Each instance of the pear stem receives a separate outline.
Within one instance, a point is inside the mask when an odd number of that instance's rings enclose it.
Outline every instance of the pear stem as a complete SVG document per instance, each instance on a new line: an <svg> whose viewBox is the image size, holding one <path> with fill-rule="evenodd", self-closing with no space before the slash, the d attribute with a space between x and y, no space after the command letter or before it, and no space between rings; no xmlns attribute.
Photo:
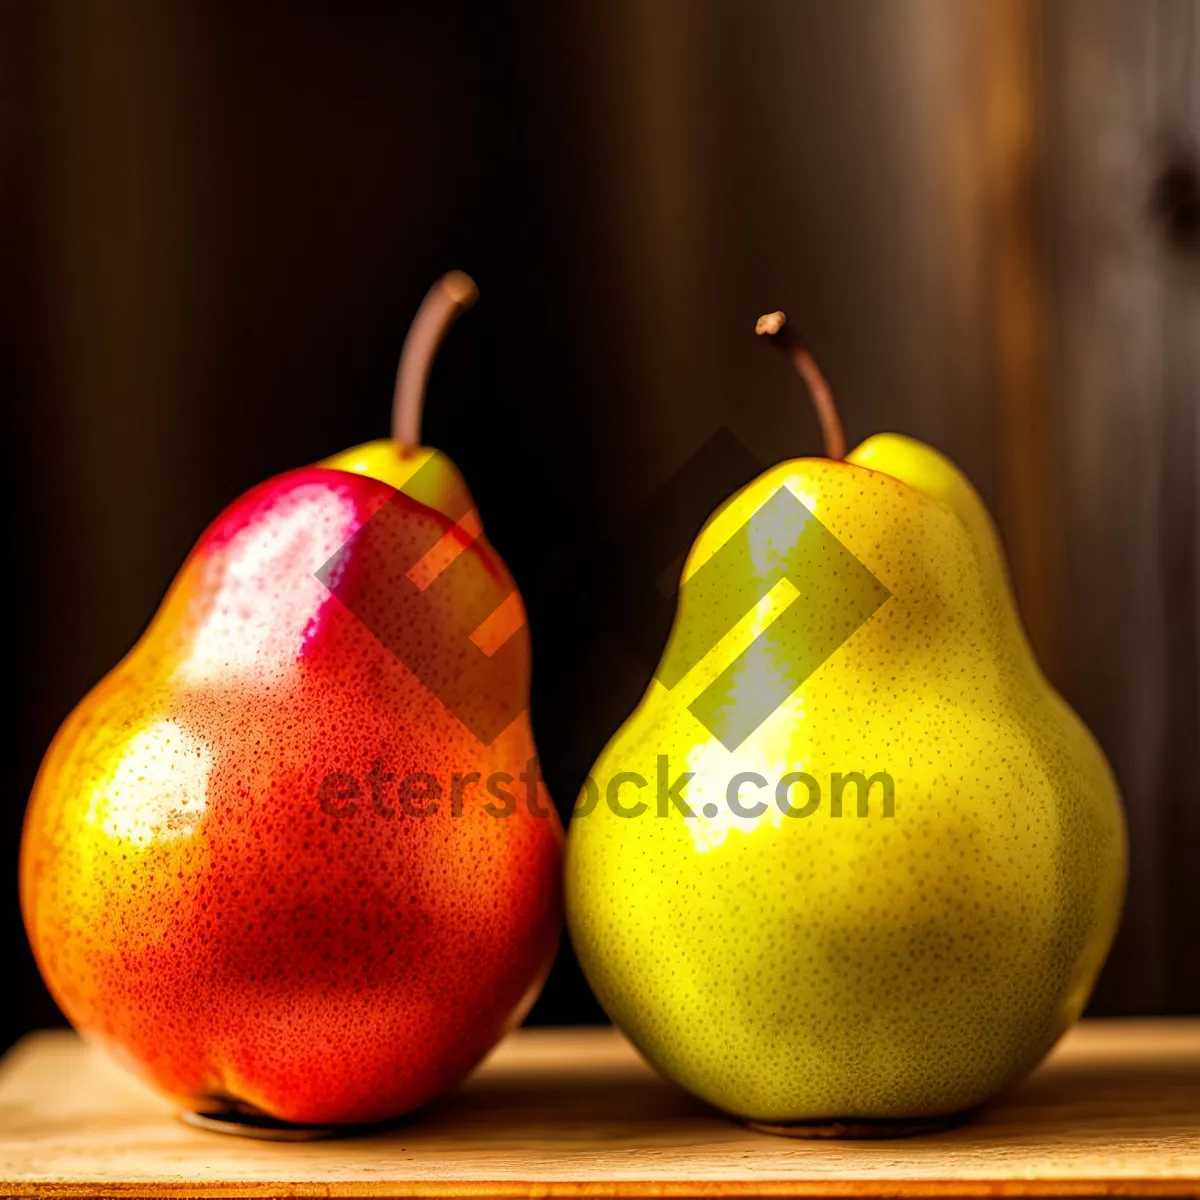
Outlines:
<svg viewBox="0 0 1200 1200"><path fill-rule="evenodd" d="M412 451L420 445L422 415L427 383L433 361L441 344L457 317L471 307L478 298L478 288L474 281L462 271L451 271L440 278L426 294L410 326L403 345L396 376L392 418L392 437L404 453Z"/></svg>
<svg viewBox="0 0 1200 1200"><path fill-rule="evenodd" d="M807 385L821 427L826 457L836 461L844 459L846 451L845 435L831 387L812 354L797 331L786 323L787 319L783 312L777 311L758 318L755 333L767 337L776 346L788 355L796 369Z"/></svg>

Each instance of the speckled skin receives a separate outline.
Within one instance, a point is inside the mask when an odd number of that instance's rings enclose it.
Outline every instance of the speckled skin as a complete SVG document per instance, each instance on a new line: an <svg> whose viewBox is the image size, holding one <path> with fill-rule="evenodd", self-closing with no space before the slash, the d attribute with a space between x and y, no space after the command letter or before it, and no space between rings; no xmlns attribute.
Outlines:
<svg viewBox="0 0 1200 1200"><path fill-rule="evenodd" d="M71 1022L181 1104L204 1110L233 1100L295 1123L362 1122L388 1118L428 1102L462 1078L530 1004L551 962L560 929L560 826L539 786L541 816L530 815L520 781L512 816L487 815L483 786L465 788L461 816L452 815L451 773L504 771L517 778L536 753L526 712L484 748L313 574L396 491L362 474L308 467L263 483L230 506L201 538L139 644L72 712L46 756L27 811L21 859L21 897L28 933L44 977ZM460 603L487 611L512 587L506 569L484 539L467 546L423 612L431 639ZM403 499L384 562L344 561L348 578L399 574L453 522L415 501ZM397 780L416 770L435 775L444 793L437 813L417 817L400 811L397 783L388 783L376 812L367 778L378 759ZM321 781L332 771L356 775L361 789L353 814L335 819L320 804ZM524 626L514 634L510 688L528 696L528 636ZM341 790L325 798L339 813L350 807Z"/></svg>
<svg viewBox="0 0 1200 1200"><path fill-rule="evenodd" d="M865 444L846 462L796 460L772 468L725 504L704 527L684 567L687 580L782 483L891 591L891 597L734 753L709 736L686 707L797 592L771 598L671 692L656 681L592 769L602 799L591 814L571 821L566 867L567 921L581 962L604 1008L662 1073L731 1113L763 1121L934 1117L974 1107L1034 1065L1080 1014L1115 932L1125 887L1125 832L1115 781L1097 744L1038 669L1016 615L998 543L979 498L952 464L921 444L886 434ZM867 817L858 816L852 787L840 818L830 815L830 773L888 771L895 780L894 816L886 818L877 787ZM818 810L806 819L783 815L774 785L790 771L809 771L824 789ZM696 816L655 816L657 756L666 754L672 781L685 770L697 773L683 794ZM641 773L650 789L625 785L620 800L651 805L639 819L619 819L603 802L605 783L622 770ZM743 786L741 803L769 805L754 820L733 816L726 801L726 783L738 771L760 772L770 787ZM665 658L677 653L694 613L685 588ZM840 588L816 580L808 601L829 614ZM798 808L809 796L801 785L789 797Z"/></svg>

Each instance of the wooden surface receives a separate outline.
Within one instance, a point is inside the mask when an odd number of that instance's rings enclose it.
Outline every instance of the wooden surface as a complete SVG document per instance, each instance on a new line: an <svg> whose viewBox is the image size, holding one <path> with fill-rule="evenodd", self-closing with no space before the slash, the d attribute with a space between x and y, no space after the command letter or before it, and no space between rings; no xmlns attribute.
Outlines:
<svg viewBox="0 0 1200 1200"><path fill-rule="evenodd" d="M955 1131L890 1142L806 1142L753 1133L658 1079L619 1035L609 1030L532 1030L512 1036L459 1091L408 1126L368 1137L302 1144L254 1142L187 1128L167 1106L66 1031L35 1034L17 1045L0 1066L0 1195L242 1196L980 1196L1200 1195L1200 1021L1091 1022L1072 1033L1036 1075Z"/></svg>

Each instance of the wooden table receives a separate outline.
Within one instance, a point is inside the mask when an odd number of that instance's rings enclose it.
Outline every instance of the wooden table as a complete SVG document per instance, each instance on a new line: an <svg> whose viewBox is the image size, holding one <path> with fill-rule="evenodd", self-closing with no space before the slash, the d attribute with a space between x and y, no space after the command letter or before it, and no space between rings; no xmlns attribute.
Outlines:
<svg viewBox="0 0 1200 1200"><path fill-rule="evenodd" d="M294 1144L251 1141L184 1127L165 1104L68 1032L37 1033L18 1044L0 1065L0 1195L497 1197L890 1196L1200 1196L1200 1021L1090 1022L1073 1032L1033 1077L956 1130L888 1142L809 1142L754 1133L658 1079L619 1035L607 1029L522 1031L507 1040L460 1090L408 1126L361 1138Z"/></svg>

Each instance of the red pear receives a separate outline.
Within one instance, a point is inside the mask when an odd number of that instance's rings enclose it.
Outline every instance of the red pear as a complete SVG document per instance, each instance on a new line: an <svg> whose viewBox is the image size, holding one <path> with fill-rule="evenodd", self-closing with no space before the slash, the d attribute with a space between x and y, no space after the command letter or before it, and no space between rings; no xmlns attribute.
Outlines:
<svg viewBox="0 0 1200 1200"><path fill-rule="evenodd" d="M528 712L529 638L516 585L470 513L446 514L367 474L312 466L268 480L233 503L199 540L140 642L68 717L45 758L28 808L21 857L21 898L30 940L50 990L76 1028L104 1043L141 1075L192 1111L237 1110L307 1124L376 1122L422 1106L459 1081L527 1010L549 968L559 936L561 828L539 778Z"/></svg>

